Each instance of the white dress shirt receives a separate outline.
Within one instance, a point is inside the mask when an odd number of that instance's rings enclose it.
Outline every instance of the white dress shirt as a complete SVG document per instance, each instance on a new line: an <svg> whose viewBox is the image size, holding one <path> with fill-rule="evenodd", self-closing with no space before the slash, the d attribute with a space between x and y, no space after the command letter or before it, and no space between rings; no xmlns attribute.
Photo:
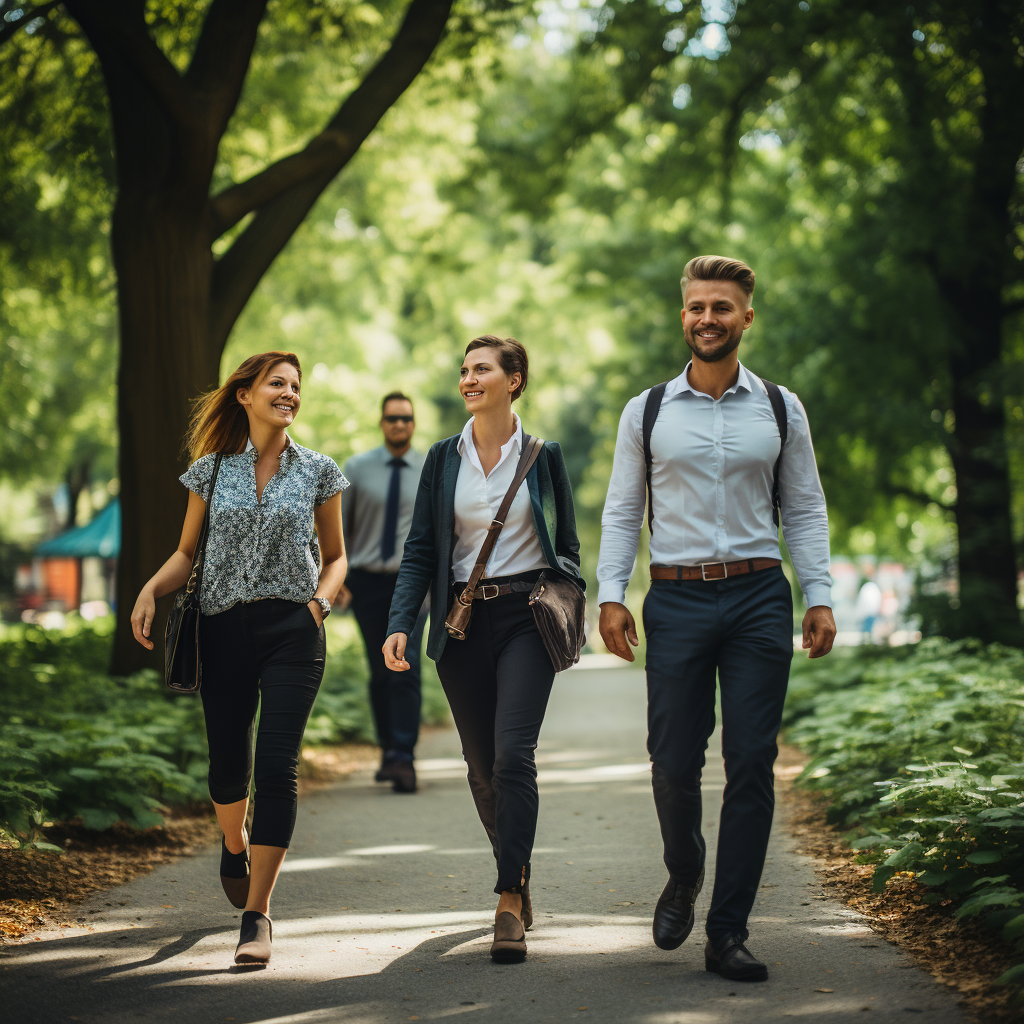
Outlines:
<svg viewBox="0 0 1024 1024"><path fill-rule="evenodd" d="M514 477L523 444L523 429L518 416L514 412L515 430L511 438L502 446L499 461L489 475L485 474L473 440L472 430L475 417L467 422L458 443L461 460L454 498L455 532L452 565L455 580L460 583L469 579L490 526ZM547 567L533 517L528 487L525 480L518 490L486 566L484 577L501 577Z"/></svg>
<svg viewBox="0 0 1024 1024"><path fill-rule="evenodd" d="M652 565L695 565L752 558L780 558L778 534L772 518L773 468L780 449L780 437L768 395L760 379L741 365L737 382L717 400L689 385L689 363L681 375L669 382L651 435L654 527L649 544ZM807 606L830 606L829 537L825 500L819 480L805 411L795 395L780 387L787 406L788 434L779 474L782 529ZM602 518L602 536L598 566L599 602L624 602L626 587L634 567L639 535L646 511L646 471L642 433L643 410L649 390L628 401L620 420L612 472Z"/></svg>

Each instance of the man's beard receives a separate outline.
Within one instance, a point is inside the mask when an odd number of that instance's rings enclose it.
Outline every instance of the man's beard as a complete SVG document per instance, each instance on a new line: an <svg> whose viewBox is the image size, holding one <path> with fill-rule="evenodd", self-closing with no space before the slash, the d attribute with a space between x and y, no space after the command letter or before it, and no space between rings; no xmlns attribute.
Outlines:
<svg viewBox="0 0 1024 1024"><path fill-rule="evenodd" d="M684 330L684 339L695 358L707 363L711 363L720 361L737 349L742 337L741 331L731 335L727 332L723 333L718 340L720 346L705 352L700 351L690 339L690 332Z"/></svg>

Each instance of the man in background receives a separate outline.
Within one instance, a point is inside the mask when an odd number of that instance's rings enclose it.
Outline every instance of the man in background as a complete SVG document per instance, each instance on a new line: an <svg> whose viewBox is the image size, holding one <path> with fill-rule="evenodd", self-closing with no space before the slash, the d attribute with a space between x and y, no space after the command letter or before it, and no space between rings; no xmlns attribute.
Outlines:
<svg viewBox="0 0 1024 1024"><path fill-rule="evenodd" d="M371 672L369 687L370 701L382 759L375 781L392 783L394 792L411 793L417 789L413 752L418 738L421 709L420 650L426 612L421 613L405 653L411 667L407 672L392 672L385 666L382 647L387 635L388 615L406 538L411 524L415 495L425 455L410 448L415 425L412 401L400 391L393 391L382 399L381 427L384 445L348 459L343 470L351 485L342 497L343 526L349 569L340 597L343 606L350 602L364 641Z"/></svg>

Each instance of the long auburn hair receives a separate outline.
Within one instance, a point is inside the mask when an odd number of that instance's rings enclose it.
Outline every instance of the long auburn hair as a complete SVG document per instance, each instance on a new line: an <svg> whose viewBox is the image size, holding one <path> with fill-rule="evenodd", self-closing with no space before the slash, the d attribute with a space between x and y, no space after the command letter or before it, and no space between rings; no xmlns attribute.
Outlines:
<svg viewBox="0 0 1024 1024"><path fill-rule="evenodd" d="M237 389L252 389L275 366L283 362L288 363L296 369L301 383L302 371L298 357L294 353L281 351L270 351L248 357L223 384L200 395L194 400L189 426L183 445L190 463L207 454L217 452L236 454L244 450L249 432L249 420L245 409L237 400Z"/></svg>

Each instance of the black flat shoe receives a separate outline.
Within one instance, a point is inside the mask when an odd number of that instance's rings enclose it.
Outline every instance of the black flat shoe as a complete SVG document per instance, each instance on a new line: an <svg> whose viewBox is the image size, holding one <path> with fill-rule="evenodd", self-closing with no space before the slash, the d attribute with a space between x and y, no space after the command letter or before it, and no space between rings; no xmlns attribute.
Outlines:
<svg viewBox="0 0 1024 1024"><path fill-rule="evenodd" d="M670 878L658 901L655 909L652 929L654 943L663 950L673 950L679 947L691 932L694 924L694 909L695 901L703 886L704 874L703 868L694 886L689 887Z"/></svg>
<svg viewBox="0 0 1024 1024"><path fill-rule="evenodd" d="M250 872L250 861L248 847L239 854L232 854L227 849L225 841L222 836L222 847L220 867L220 874L222 886L226 895L233 906L243 910L248 899Z"/></svg>
<svg viewBox="0 0 1024 1024"><path fill-rule="evenodd" d="M715 945L709 937L705 950L706 971L717 973L728 980L741 981L763 981L768 979L767 966L753 956L736 935L730 935Z"/></svg>
<svg viewBox="0 0 1024 1024"><path fill-rule="evenodd" d="M272 938L272 923L268 917L257 911L247 911L242 914L239 940L234 957L235 964L267 964L271 958Z"/></svg>
<svg viewBox="0 0 1024 1024"><path fill-rule="evenodd" d="M527 948L523 923L510 912L502 912L496 916L493 941L490 952L492 961L498 963L516 963L525 960Z"/></svg>

